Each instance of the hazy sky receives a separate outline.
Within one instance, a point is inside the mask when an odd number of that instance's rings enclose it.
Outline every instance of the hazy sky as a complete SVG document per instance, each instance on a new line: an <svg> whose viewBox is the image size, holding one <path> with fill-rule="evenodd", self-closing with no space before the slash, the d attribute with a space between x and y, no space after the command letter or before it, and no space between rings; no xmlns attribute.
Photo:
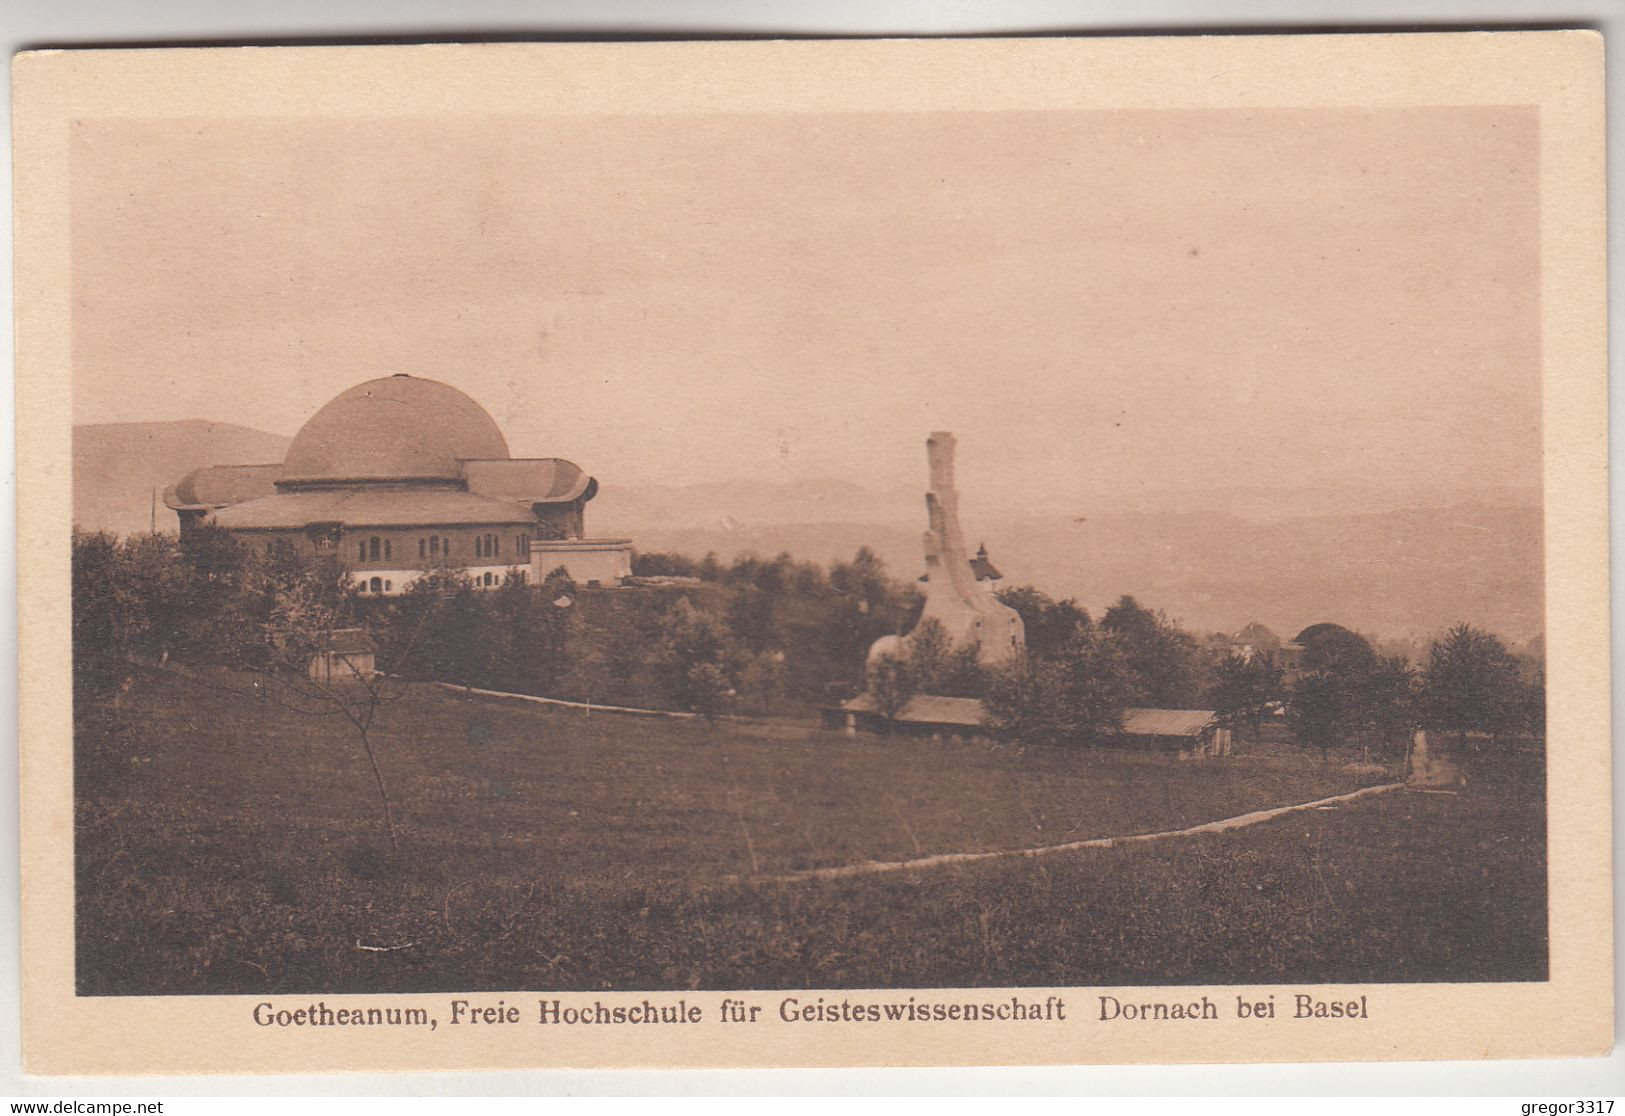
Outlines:
<svg viewBox="0 0 1625 1116"><path fill-rule="evenodd" d="M353 382L399 371L439 378L470 393L498 418L515 454L569 456L609 483L838 477L879 485L923 484L925 434L955 430L966 497L1049 506L1132 485L1165 488L1350 483L1416 491L1537 485L1540 477L1535 113L1527 108L1380 111L1152 112L220 121L79 124L74 151L76 422L208 418L291 435L318 406Z"/></svg>

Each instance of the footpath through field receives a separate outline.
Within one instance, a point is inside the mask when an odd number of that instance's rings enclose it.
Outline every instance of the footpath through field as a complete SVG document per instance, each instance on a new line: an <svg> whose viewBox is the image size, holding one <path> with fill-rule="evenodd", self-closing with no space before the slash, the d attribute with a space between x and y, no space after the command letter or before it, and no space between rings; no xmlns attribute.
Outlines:
<svg viewBox="0 0 1625 1116"><path fill-rule="evenodd" d="M870 861L846 865L805 870L779 875L755 877L764 882L797 882L815 879L829 879L932 868L1006 858L1024 858L1091 849L1108 849L1132 844L1229 831L1259 824L1291 813L1334 806L1360 798L1405 788L1404 782L1365 787L1351 792L1306 802L1266 809L1173 830L1113 837L1102 837L1021 849L939 854L900 861Z"/></svg>

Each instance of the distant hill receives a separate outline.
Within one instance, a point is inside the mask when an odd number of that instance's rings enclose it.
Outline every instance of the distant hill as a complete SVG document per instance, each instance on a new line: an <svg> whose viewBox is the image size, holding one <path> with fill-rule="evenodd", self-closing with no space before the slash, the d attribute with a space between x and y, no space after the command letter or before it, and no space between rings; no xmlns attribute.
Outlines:
<svg viewBox="0 0 1625 1116"><path fill-rule="evenodd" d="M1333 620L1374 635L1399 638L1429 636L1463 619L1519 642L1543 630L1542 516L1538 508L1464 505L1459 507L1262 521L1208 513L1168 513L989 522L967 519L964 525L972 545L985 541L1007 585L1033 584L1056 596L1075 596L1095 614L1126 592L1179 620L1194 632L1234 631L1257 619L1287 637L1314 621ZM684 528L650 525L629 530L641 549L730 556L753 551L768 557L781 551L812 559L849 558L859 546L869 545L898 576L916 576L922 569L920 513L915 522L703 525Z"/></svg>
<svg viewBox="0 0 1625 1116"><path fill-rule="evenodd" d="M713 527L723 530L746 524L787 524L841 522L886 524L923 517L924 495L917 487L878 490L835 478L788 482L744 480L683 485L643 485L632 488L604 482L589 514L594 523L634 525L640 527Z"/></svg>
<svg viewBox="0 0 1625 1116"><path fill-rule="evenodd" d="M988 515L967 506L963 524L973 546L985 540L1008 585L1031 583L1056 596L1075 596L1095 613L1126 592L1197 631L1233 631L1256 619L1285 636L1317 621L1332 620L1373 635L1398 639L1426 636L1464 619L1520 642L1543 630L1542 518L1535 494L1509 492L1474 503L1451 494L1363 493L1306 490L1123 494L1077 514ZM640 549L718 555L788 553L823 563L870 545L898 576L914 577L922 570L923 495L905 487L878 490L835 478L786 484L753 480L704 484L622 487L608 482L587 513L592 534L631 536ZM80 526L124 533L147 530L152 493L201 465L281 461L289 439L226 423L191 422L76 426L74 434L74 514ZM159 506L159 529L174 529L174 514Z"/></svg>
<svg viewBox="0 0 1625 1116"><path fill-rule="evenodd" d="M173 422L80 425L73 429L73 513L75 526L88 530L107 530L121 535L149 530L154 488L160 492L157 519L159 530L175 530L176 515L161 503L161 490L195 468L220 464L256 464L282 461L290 438L232 424L190 420Z"/></svg>

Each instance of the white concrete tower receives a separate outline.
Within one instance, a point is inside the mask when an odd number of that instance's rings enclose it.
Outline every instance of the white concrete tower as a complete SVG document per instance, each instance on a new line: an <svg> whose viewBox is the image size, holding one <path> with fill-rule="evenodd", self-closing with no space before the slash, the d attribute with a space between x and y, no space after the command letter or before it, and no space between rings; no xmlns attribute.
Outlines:
<svg viewBox="0 0 1625 1116"><path fill-rule="evenodd" d="M927 570L926 599L921 620L936 619L957 648L975 643L982 665L997 665L1019 654L1024 646L1024 625L1018 613L978 587L958 517L958 497L954 476L955 437L950 432L935 432L928 437L929 489L926 496L929 524L923 540ZM871 661L877 653L899 651L910 636L883 638L870 652Z"/></svg>

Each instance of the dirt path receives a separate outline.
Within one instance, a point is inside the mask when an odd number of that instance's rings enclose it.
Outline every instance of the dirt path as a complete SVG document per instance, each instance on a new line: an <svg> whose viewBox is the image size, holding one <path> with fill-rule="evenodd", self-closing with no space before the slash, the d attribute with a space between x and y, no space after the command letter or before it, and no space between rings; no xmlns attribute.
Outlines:
<svg viewBox="0 0 1625 1116"><path fill-rule="evenodd" d="M1316 800L1261 810L1175 830L1123 836L1095 838L1030 848L969 853L945 853L902 861L873 861L755 878L764 882L797 882L814 879L829 879L939 867L1005 858L1031 857L1089 849L1108 849L1131 844L1228 831L1259 824L1291 813L1331 806L1402 788L1407 784L1395 783L1367 787L1347 793Z"/></svg>

